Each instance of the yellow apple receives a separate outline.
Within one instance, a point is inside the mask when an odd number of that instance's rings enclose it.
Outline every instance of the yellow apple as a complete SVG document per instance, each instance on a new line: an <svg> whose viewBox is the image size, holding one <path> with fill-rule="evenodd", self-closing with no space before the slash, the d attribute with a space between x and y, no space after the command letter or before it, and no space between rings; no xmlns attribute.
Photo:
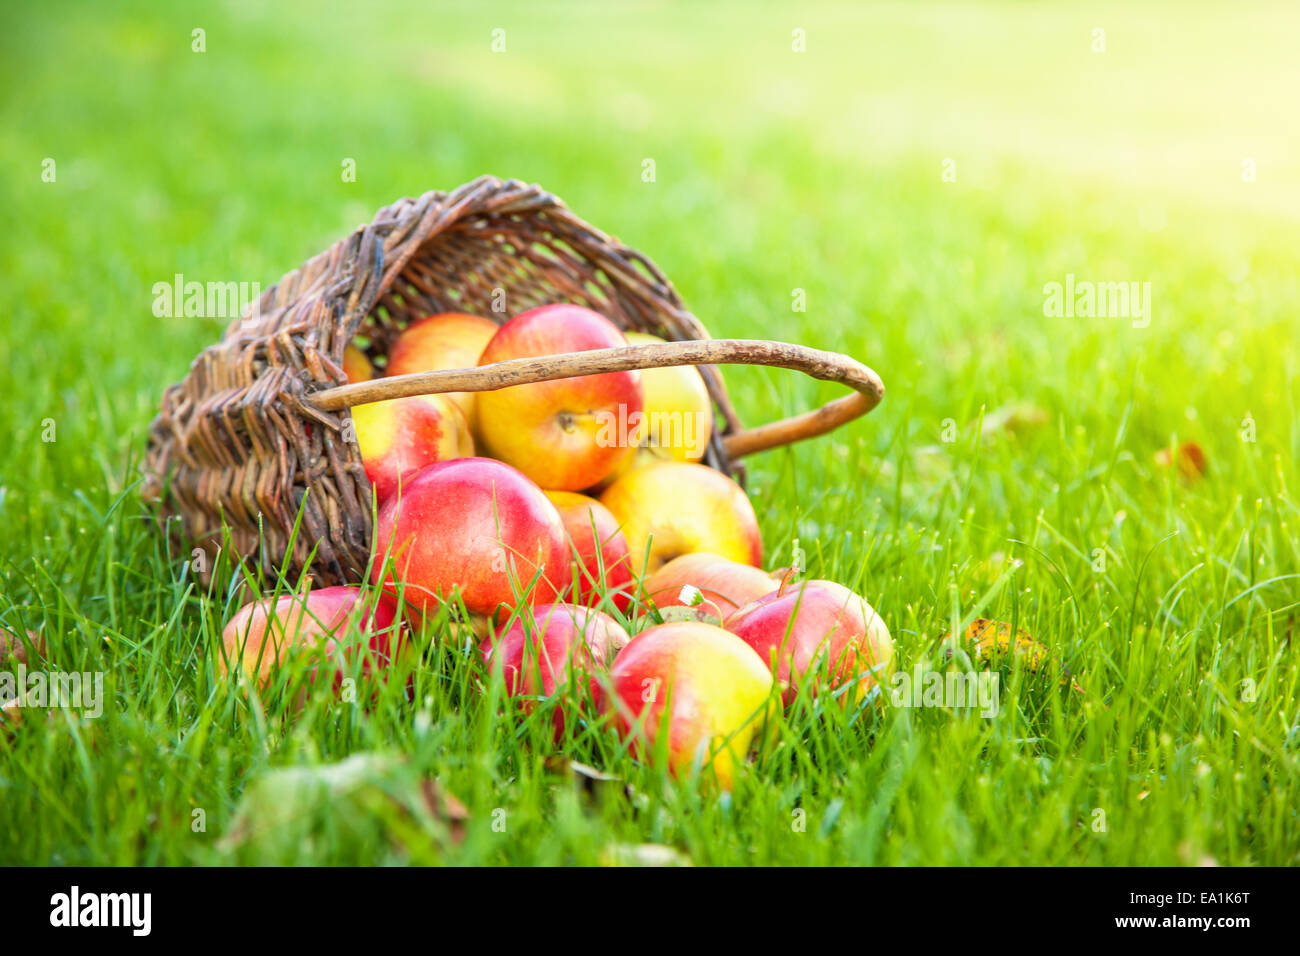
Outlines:
<svg viewBox="0 0 1300 956"><path fill-rule="evenodd" d="M630 471L607 488L599 499L618 520L627 542L638 577L654 573L665 563L681 555L705 550L727 559L757 567L762 563L762 542L754 508L739 485L723 474L704 465L675 462L659 462Z"/></svg>
<svg viewBox="0 0 1300 956"><path fill-rule="evenodd" d="M713 423L712 404L704 379L696 366L685 365L642 370L643 408L645 426L642 431L643 443L660 457L686 462L697 462L703 458L711 436ZM624 334L630 345L662 343L663 339L649 333L629 332Z"/></svg>
<svg viewBox="0 0 1300 956"><path fill-rule="evenodd" d="M614 472L601 483L597 490L601 490L631 470L662 460L699 462L706 452L713 428L712 402L702 375L694 365L642 369L643 417L635 436L639 450L619 464ZM663 343L664 339L649 333L625 332L629 345Z"/></svg>
<svg viewBox="0 0 1300 956"><path fill-rule="evenodd" d="M374 376L374 368L366 354L360 348L350 344L345 348L342 365L344 372L349 383L354 383L371 380Z"/></svg>

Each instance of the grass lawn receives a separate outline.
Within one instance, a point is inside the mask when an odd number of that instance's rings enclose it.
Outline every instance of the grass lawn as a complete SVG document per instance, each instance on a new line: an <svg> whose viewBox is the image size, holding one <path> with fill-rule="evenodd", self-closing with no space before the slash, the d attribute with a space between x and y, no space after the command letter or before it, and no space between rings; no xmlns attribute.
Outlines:
<svg viewBox="0 0 1300 956"><path fill-rule="evenodd" d="M1299 11L1291 4L790 4L483 4L468 13L421 3L265 5L234 1L209 5L126 3L10 6L0 14L0 194L9 224L0 237L0 627L43 628L57 670L103 672L106 701L97 720L63 709L0 732L0 863L592 863L618 857L620 845L663 844L697 864L1294 864L1300 861L1300 554L1297 228L1300 224ZM979 615L1016 623L1050 650L1042 670L1004 666L998 715L880 703L851 712L802 701L726 797L630 759L610 732L582 724L552 745L549 705L522 721L494 695L466 645L444 638L414 671L414 704L393 686L370 711L318 698L299 713L281 697L251 705L214 676L215 642L233 608L229 575L208 593L155 535L139 504L139 460L161 393L224 328L225 320L154 317L152 286L173 279L272 282L398 197L457 185L484 172L542 183L584 217L655 258L714 336L781 339L846 352L879 370L889 391L880 409L831 436L749 461L770 567L789 564L797 540L811 573L860 591L889 622L904 670L941 659L943 634ZM740 414L753 425L830 400L840 390L776 370L726 371ZM1149 320L1045 315L1045 284L1081 281L1151 283ZM1203 478L1187 481L1152 457L1173 442L1196 441L1209 461ZM409 811L431 778L469 810L463 823ZM617 780L575 777L568 759L599 768Z"/></svg>

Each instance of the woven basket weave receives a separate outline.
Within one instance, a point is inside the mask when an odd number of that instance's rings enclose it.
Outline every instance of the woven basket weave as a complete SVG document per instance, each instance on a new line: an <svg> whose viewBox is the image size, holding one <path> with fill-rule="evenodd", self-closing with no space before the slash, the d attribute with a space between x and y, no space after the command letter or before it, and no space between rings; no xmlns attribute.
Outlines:
<svg viewBox="0 0 1300 956"><path fill-rule="evenodd" d="M150 431L143 492L182 540L215 554L226 526L238 557L272 571L282 566L300 513L302 520L288 565L299 570L310 560L315 579L331 584L360 582L371 553L372 491L348 422L353 405L410 394L481 390L598 372L688 364L700 366L719 418L704 462L736 476L740 456L825 432L873 408L884 394L875 372L844 356L788 344L748 340L711 340L654 263L577 218L558 199L536 186L484 176L449 193L432 192L382 208L371 221L283 278L215 343L197 356L184 380L168 388ZM474 369L420 373L348 385L341 365L345 347L360 334L372 359L381 369L393 339L408 323L431 313L461 310L501 321L535 306L558 302L587 305L624 329L655 333L670 342L511 361ZM848 385L854 393L814 411L752 430L743 430L716 367L718 363L782 366Z"/></svg>

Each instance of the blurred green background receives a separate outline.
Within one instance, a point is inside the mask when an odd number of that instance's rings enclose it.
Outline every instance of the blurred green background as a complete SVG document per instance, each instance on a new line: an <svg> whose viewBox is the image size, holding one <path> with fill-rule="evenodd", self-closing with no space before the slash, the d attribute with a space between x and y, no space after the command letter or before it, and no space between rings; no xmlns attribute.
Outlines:
<svg viewBox="0 0 1300 956"><path fill-rule="evenodd" d="M1140 421L1157 433L1185 427L1184 408L1198 405L1226 429L1251 409L1205 400L1247 385L1255 416L1282 410L1295 350L1284 348L1296 292L1291 240L1300 206L1295 5L1123 4L489 4L310 4L268 12L253 2L190 7L100 3L4 12L2 165L12 225L0 242L5 279L5 361L20 408L57 413L70 387L83 404L64 426L108 439L137 440L162 383L179 377L193 353L221 333L223 321L155 319L151 287L179 272L194 280L271 282L399 196L454 186L483 172L540 182L593 222L656 258L713 334L786 337L848 351L878 368L892 389L886 411L858 428L877 436L912 413L966 421L979 405L1039 392L1078 415L1114 416L1137 379L1162 386L1143 396ZM1139 334L1116 322L1044 319L1041 286L1070 272L1082 279L1152 281L1155 322ZM746 410L750 420L808 403L810 387L779 373L736 374L759 391ZM806 289L808 312L791 313L793 288ZM43 158L57 161L57 183L42 182ZM356 160L357 182L342 182L343 159ZM1261 423L1276 436L1293 428L1286 418ZM206 53L192 52L192 30L204 29ZM643 159L656 161L656 182L642 182ZM1243 182L1244 159L1256 163L1256 181Z"/></svg>
<svg viewBox="0 0 1300 956"><path fill-rule="evenodd" d="M400 196L450 188L485 172L542 183L586 219L653 257L715 336L782 339L847 352L877 369L889 389L881 408L833 437L756 459L750 468L772 566L786 564L796 537L818 570L856 586L887 616L908 662L994 582L1008 553L1028 562L1016 588L1018 613L1126 716L1107 732L1054 728L1053 764L981 804L960 780L927 782L945 761L981 774L1012 771L969 759L989 743L956 736L893 783L888 795L963 821L955 841L927 844L922 821L871 808L881 764L819 789L824 802L852 792L842 826L870 837L826 852L825 860L911 860L878 837L911 831L925 860L1189 862L1205 851L1224 861L1296 862L1296 695L1297 511L1291 495L1300 445L1296 240L1300 217L1300 7L1293 3L331 3L247 3L6 3L0 13L0 434L0 541L7 625L40 620L64 634L113 635L135 650L193 612L164 586L129 492L158 397L226 321L154 317L152 285L173 278L271 283ZM188 859L162 835L152 849L123 848L107 833L137 812L125 794L24 843L23 857L46 860L85 845L88 860ZM1066 278L1152 283L1152 321L1045 317L1043 286ZM774 370L727 371L740 415L753 424L830 399L838 390ZM1174 788L1110 845L1072 843L1059 819L1150 784L1151 773ZM1153 465L1155 449L1188 438L1206 449L1209 474L1183 483ZM33 800L72 772L51 755L48 769L32 756L12 797ZM1245 677L1276 681L1266 709L1225 713L1229 690ZM1019 404L1038 426L975 438L980 414ZM127 700L141 700L134 655L104 653ZM1024 787L1043 807L1011 844L992 843L1010 813L1025 814ZM161 754L184 705L136 728ZM1252 783L1197 790L1201 764L1225 782L1246 770ZM515 849L521 860L564 858L562 847ZM1232 734L1254 733L1261 750L1243 759ZM1175 769L1162 764L1157 733L1172 734ZM77 784L97 793L112 767L105 764ZM213 783L228 813L242 783ZM1091 568L1098 547L1113 560L1106 574ZM197 658L186 653L167 665L190 674ZM774 845L768 859L801 859Z"/></svg>

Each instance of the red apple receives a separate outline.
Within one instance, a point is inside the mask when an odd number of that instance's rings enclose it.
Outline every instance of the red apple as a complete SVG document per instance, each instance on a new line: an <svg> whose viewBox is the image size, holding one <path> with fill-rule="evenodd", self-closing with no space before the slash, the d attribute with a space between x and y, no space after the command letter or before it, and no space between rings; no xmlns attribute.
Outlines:
<svg viewBox="0 0 1300 956"><path fill-rule="evenodd" d="M675 776L684 777L697 768L711 768L723 789L731 789L736 763L741 763L771 710L773 677L757 654L742 641L720 627L698 622L675 622L649 628L633 638L615 659L600 697L603 711L613 715L614 724L644 759L666 751L668 765Z"/></svg>
<svg viewBox="0 0 1300 956"><path fill-rule="evenodd" d="M403 480L425 466L436 462L474 455L474 445L463 412L444 395L423 395L365 404L352 408L352 417L365 471L375 489L377 500L381 505L398 490Z"/></svg>
<svg viewBox="0 0 1300 956"><path fill-rule="evenodd" d="M635 593L628 546L615 518L604 506L594 499L574 492L547 491L546 495L556 506L563 520L572 550L578 562L574 577L579 591L578 602L590 606L597 606L607 594L619 610L626 612Z"/></svg>
<svg viewBox="0 0 1300 956"><path fill-rule="evenodd" d="M788 706L801 685L828 679L828 690L856 681L855 690L846 697L852 702L876 684L892 663L894 647L887 626L871 606L857 594L836 583L819 579L790 585L754 601L732 614L723 625L753 648L772 669ZM817 683L812 684L812 693L820 689Z"/></svg>
<svg viewBox="0 0 1300 956"><path fill-rule="evenodd" d="M390 498L380 509L375 530L372 575L377 583L384 574L385 558L391 555L393 572L383 581L386 591L397 592L399 579L405 583L404 597L420 615L458 591L468 611L492 618L501 608L510 609L517 604L516 589L524 594L527 604L552 603L572 582L562 517L540 489L516 469L500 462L482 458L460 458L427 466L406 481L401 495Z"/></svg>
<svg viewBox="0 0 1300 956"><path fill-rule="evenodd" d="M639 371L627 371L555 380L478 393L478 429L486 452L517 467L545 489L577 491L598 483L634 452L643 399ZM480 359L482 365L504 360L627 346L626 338L612 322L587 308L570 305L551 305L528 310L505 323L486 346Z"/></svg>
<svg viewBox="0 0 1300 956"><path fill-rule="evenodd" d="M526 711L535 705L533 698L550 696L567 683L570 671L580 679L588 680L605 667L630 639L626 631L610 616L590 608L569 604L549 604L521 610L519 615L499 637L485 639L479 647L489 671L501 675L509 697L527 698L522 703ZM556 708L555 715L557 736L563 733L564 721L562 709Z"/></svg>
<svg viewBox="0 0 1300 956"><path fill-rule="evenodd" d="M313 661L311 681L315 681L322 665L332 669L334 686L337 690L350 670L344 662L358 653L363 654L362 673L369 674L373 666L382 670L392 663L404 649L404 636L393 601L385 595L368 595L358 587L335 586L256 601L243 606L227 623L222 634L224 652L217 661L218 672L223 675L237 668L263 688L269 685L276 671L298 655L309 655ZM354 627L369 649L368 653L354 643L343 643Z"/></svg>
<svg viewBox="0 0 1300 956"><path fill-rule="evenodd" d="M733 612L745 604L777 589L780 583L766 572L747 564L742 564L709 552L696 552L673 558L643 580L642 585L645 594L660 609L687 604L682 599L682 588L692 587L700 592L702 609L724 620Z"/></svg>
<svg viewBox="0 0 1300 956"><path fill-rule="evenodd" d="M387 374L391 376L427 371L472 368L478 365L481 353L498 328L497 323L487 318L463 313L442 313L424 317L406 327L391 345L388 357ZM477 425L477 406L476 393L470 392L443 393L460 408L472 429Z"/></svg>

